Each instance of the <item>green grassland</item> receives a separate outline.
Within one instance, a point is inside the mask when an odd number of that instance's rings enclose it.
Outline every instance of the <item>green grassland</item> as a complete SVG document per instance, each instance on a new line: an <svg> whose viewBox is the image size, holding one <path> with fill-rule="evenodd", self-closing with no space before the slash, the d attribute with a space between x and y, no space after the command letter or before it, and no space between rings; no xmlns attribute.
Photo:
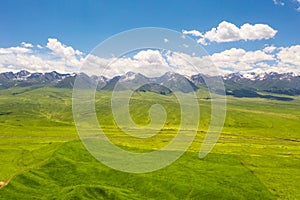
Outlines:
<svg viewBox="0 0 300 200"><path fill-rule="evenodd" d="M142 174L133 174L116 171L102 164L92 157L79 140L73 120L72 113L72 89L45 87L41 88L14 88L0 91L0 180L8 184L0 189L0 199L300 199L300 98L295 96L293 101L282 101L254 98L241 98L227 97L227 113L225 125L218 142L212 152L202 160L197 157L210 122L210 101L205 92L198 94L201 113L198 132L196 138L188 150L182 157L166 168L154 172ZM164 128L155 136L145 139L134 138L123 133L115 125L110 109L110 93L102 91L96 93L96 107L99 123L110 139L117 145L129 151L149 151L158 149L167 144L175 135L180 123L179 106L174 95L161 95L149 92L142 92L134 94L130 102L131 116L136 123L142 125L149 123L148 110L153 103L159 103L164 106L168 115Z"/></svg>

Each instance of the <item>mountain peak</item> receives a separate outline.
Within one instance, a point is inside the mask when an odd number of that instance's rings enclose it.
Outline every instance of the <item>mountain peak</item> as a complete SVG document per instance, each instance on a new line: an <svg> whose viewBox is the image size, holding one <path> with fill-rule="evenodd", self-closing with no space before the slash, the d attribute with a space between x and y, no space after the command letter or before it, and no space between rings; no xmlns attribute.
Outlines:
<svg viewBox="0 0 300 200"><path fill-rule="evenodd" d="M213 78L213 76L209 76L202 74L193 75L189 77L173 72L167 72L161 76L157 77L148 77L141 74L130 71L121 76L116 76L111 79L103 76L89 76L83 73L61 74L55 71L42 73L34 72L36 73L31 73L25 70L22 70L16 73L8 72L0 73L0 89L3 89L13 87L19 87L35 85L54 85L58 87L73 87L76 77L80 76L83 80L90 81L97 84L97 89L106 89L113 90L115 85L118 81L122 82L121 87L125 88L129 88L136 85L154 84L150 88L161 88L154 85L157 84L166 87L174 91L190 92L196 90L201 86L207 87L204 80L205 77ZM293 72L280 73L276 72L266 72L260 73L250 72L246 73L236 72L223 76L224 83L227 90L235 90L241 88L249 89L252 91L261 91L292 95L296 95L300 94L300 76Z"/></svg>
<svg viewBox="0 0 300 200"><path fill-rule="evenodd" d="M23 80L27 78L29 76L30 76L31 73L25 70L22 70L14 74L16 80Z"/></svg>
<svg viewBox="0 0 300 200"><path fill-rule="evenodd" d="M298 76L296 73L292 72L280 73L276 72L272 72L266 73L268 72L259 73L251 72L245 73L235 72L237 73L232 73L224 76L224 80L238 81L243 79L246 80L257 81L273 79L274 80L289 80L294 77Z"/></svg>

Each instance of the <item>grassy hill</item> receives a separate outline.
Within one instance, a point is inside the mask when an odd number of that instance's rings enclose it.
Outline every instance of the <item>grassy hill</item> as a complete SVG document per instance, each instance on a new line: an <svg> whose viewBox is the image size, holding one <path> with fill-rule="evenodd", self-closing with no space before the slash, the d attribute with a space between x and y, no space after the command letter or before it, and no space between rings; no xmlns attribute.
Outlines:
<svg viewBox="0 0 300 200"><path fill-rule="evenodd" d="M226 122L220 138L212 153L202 160L198 159L198 153L209 124L210 101L206 94L199 91L199 102L201 113L200 127L196 139L186 153L179 159L171 165L155 172L143 174L132 174L116 171L105 166L93 158L80 142L73 121L71 103L72 89L46 87L38 88L25 87L0 90L0 181L7 186L0 188L0 199L179 199L300 199L300 193L298 187L300 183L300 155L299 151L300 133L300 98L295 96L293 101L281 101L257 98L242 98L228 97L227 113ZM154 103L165 105L168 115L166 126L160 134L144 141L127 136L114 126L110 109L109 91L102 91L96 93L96 108L99 120L110 139L122 148L132 151L151 151L162 147L172 139L179 124L179 118L178 103L173 95L161 95L149 92L136 93L132 99L130 108L133 120L139 124L145 124L149 122L147 110Z"/></svg>

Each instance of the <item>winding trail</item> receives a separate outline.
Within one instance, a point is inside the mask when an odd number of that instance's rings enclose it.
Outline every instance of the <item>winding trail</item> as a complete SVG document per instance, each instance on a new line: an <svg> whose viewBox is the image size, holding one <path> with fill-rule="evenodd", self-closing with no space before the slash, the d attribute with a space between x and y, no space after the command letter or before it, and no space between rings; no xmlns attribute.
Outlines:
<svg viewBox="0 0 300 200"><path fill-rule="evenodd" d="M4 181L0 181L0 189L4 187L9 183L12 178L11 176L10 178L9 178Z"/></svg>

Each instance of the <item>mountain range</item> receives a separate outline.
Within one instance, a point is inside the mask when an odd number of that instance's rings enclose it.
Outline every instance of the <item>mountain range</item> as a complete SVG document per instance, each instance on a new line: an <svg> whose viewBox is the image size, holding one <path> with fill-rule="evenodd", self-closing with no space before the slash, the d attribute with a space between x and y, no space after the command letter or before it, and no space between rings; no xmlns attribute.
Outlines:
<svg viewBox="0 0 300 200"><path fill-rule="evenodd" d="M89 76L83 73L62 74L55 71L43 73L32 73L22 70L16 73L8 72L0 73L0 89L5 89L13 87L24 87L29 86L40 87L48 85L59 88L72 88L75 80L78 76L86 81L88 81L92 84L97 84L97 90L113 90L118 82L120 83L117 88L118 90L129 89L136 84L141 86L135 90L145 92L149 91L166 95L172 93L172 91L180 91L186 93L198 90L201 87L206 87L205 80L212 80L217 77L200 74L189 76L185 76L172 72L168 72L159 77L149 78L139 73L129 72L121 76L116 76L112 78L108 78L103 76ZM222 76L225 86L227 95L232 95L238 97L267 97L272 95L261 95L260 92L266 92L276 94L283 94L293 96L300 95L300 76L294 73L280 73L274 72L258 74L252 72L243 74L238 72Z"/></svg>

